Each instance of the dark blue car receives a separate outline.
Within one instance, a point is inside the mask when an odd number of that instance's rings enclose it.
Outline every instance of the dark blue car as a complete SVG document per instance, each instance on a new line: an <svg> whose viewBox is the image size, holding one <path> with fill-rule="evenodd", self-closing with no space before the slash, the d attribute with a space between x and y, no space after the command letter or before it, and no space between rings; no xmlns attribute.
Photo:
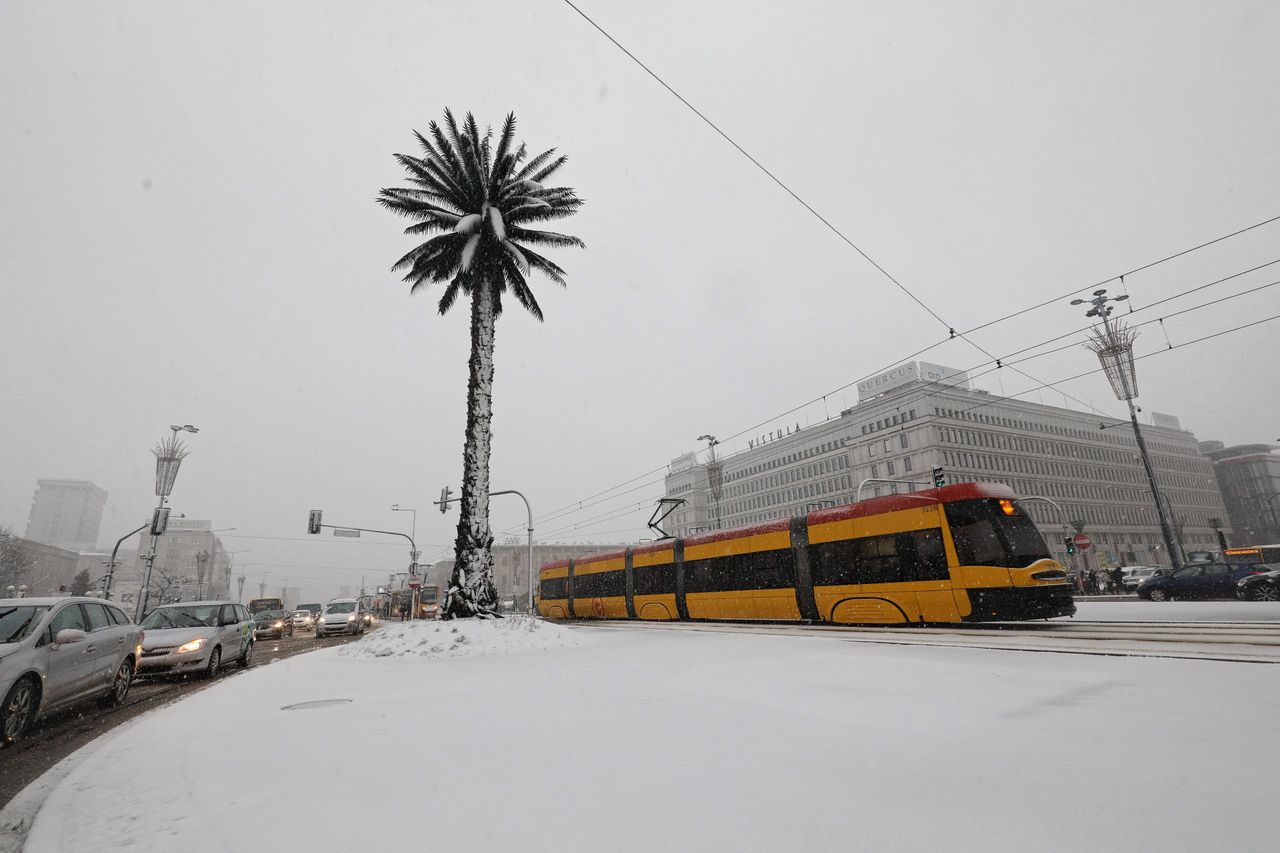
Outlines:
<svg viewBox="0 0 1280 853"><path fill-rule="evenodd" d="M1259 566L1246 564L1203 563L1188 565L1176 571L1166 571L1144 581L1137 589L1138 597L1153 601L1160 601L1193 599L1236 598L1237 585L1240 580L1261 570Z"/></svg>

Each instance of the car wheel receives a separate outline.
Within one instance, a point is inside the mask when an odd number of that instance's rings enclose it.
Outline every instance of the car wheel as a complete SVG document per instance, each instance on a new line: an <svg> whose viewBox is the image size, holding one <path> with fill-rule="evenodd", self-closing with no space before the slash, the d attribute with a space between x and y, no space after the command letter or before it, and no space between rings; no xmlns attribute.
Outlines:
<svg viewBox="0 0 1280 853"><path fill-rule="evenodd" d="M107 708L122 705L130 688L134 675L134 665L131 658L126 658L117 670L109 693L102 697L98 702L102 707Z"/></svg>
<svg viewBox="0 0 1280 853"><path fill-rule="evenodd" d="M1253 599L1259 601L1275 601L1280 600L1280 589L1273 585L1261 584L1257 588L1253 595Z"/></svg>
<svg viewBox="0 0 1280 853"><path fill-rule="evenodd" d="M24 677L12 686L0 708L0 742L7 744L13 743L22 736L34 719L39 703L38 687L32 678Z"/></svg>
<svg viewBox="0 0 1280 853"><path fill-rule="evenodd" d="M1149 595L1151 601L1159 602L1168 601L1172 597L1168 595L1165 590L1158 588L1150 590Z"/></svg>
<svg viewBox="0 0 1280 853"><path fill-rule="evenodd" d="M221 651L220 647L215 647L211 654L204 674L206 678L214 678L218 673L221 663Z"/></svg>
<svg viewBox="0 0 1280 853"><path fill-rule="evenodd" d="M238 665L242 668L246 668L250 666L253 647L253 643L249 642L246 646L245 650L237 660Z"/></svg>

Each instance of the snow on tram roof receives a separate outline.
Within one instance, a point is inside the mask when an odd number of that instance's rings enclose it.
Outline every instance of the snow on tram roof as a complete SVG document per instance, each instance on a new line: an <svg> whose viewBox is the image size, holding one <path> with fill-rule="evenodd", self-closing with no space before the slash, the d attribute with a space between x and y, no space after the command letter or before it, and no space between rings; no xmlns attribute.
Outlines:
<svg viewBox="0 0 1280 853"><path fill-rule="evenodd" d="M1016 499L1016 494L1005 484L971 482L954 484L926 490L869 498L859 502L811 511L806 517L809 524L821 524L900 511L922 506L922 500L926 503L948 503L957 501L988 498ZM784 517L741 527L696 534L683 539L685 545L697 545L764 534L789 531L791 519ZM674 547L674 538L636 545L632 554L649 553ZM625 556L625 550L616 550L605 553L589 555L574 560L575 566ZM568 567L568 559L545 564L540 568L549 569Z"/></svg>

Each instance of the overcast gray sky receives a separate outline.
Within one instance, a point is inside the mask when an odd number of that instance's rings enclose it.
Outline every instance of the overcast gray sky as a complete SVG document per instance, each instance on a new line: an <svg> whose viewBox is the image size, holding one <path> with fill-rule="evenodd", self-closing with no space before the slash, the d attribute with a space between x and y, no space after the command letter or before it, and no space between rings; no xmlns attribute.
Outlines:
<svg viewBox="0 0 1280 853"><path fill-rule="evenodd" d="M511 109L530 148L558 147L572 158L562 175L588 202L564 227L589 248L557 254L570 288L535 281L547 321L540 325L513 305L497 327L493 487L524 490L540 515L662 466L706 432L729 436L947 337L945 330L562 2L84 3L5 0L0 6L0 280L3 284L0 522L23 531L37 477L89 478L111 493L100 538L106 544L145 519L154 503L152 446L173 422L199 425L172 499L176 510L231 528L251 582L289 578L315 594L404 566L400 547L305 539L306 510L352 525L409 527L390 504L418 507L418 536L429 558L451 545L456 514L439 515L429 501L460 477L468 335L466 307L439 318L433 292L413 297L387 268L413 244L372 200L379 187L404 183L392 157L447 106L494 125ZM1269 2L890 3L582 2L580 6L946 320L962 329L1280 214L1280 81L1275 60L1280 8ZM1201 438L1237 443L1280 438L1276 322L1147 360L1139 367L1143 407L1176 415ZM1127 279L1136 306L1280 258L1280 222ZM1164 325L1174 344L1280 312L1280 287L1175 318ZM1084 324L1065 301L973 335L999 355ZM607 505L538 525L561 542L639 537L649 509L596 527L565 528L609 508L659 495L656 483ZM1024 365L1041 381L1056 380L1096 366L1091 353L1074 348ZM1147 313L1151 316L1280 279L1280 264ZM1122 412L1099 376L1063 387L1107 414ZM928 360L965 369L986 357L956 340L931 351ZM523 505L496 497L495 526L523 535ZM1034 384L1006 370L978 384L1011 394ZM1167 346L1156 325L1142 331L1140 353Z"/></svg>

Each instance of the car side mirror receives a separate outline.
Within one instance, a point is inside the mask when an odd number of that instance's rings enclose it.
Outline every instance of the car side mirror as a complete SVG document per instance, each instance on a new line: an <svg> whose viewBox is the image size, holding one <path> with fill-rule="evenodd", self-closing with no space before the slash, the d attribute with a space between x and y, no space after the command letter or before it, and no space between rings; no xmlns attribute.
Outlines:
<svg viewBox="0 0 1280 853"><path fill-rule="evenodd" d="M67 644L72 644L84 641L88 635L82 630L70 628L66 628L59 631L55 637L55 642L60 645Z"/></svg>

